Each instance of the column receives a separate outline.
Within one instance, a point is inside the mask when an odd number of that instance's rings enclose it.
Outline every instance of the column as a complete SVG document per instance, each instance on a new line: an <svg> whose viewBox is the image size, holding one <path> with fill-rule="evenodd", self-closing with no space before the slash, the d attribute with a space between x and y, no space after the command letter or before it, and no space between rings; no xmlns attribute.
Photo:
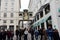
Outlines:
<svg viewBox="0 0 60 40"><path fill-rule="evenodd" d="M45 20L44 25L46 30L47 29L46 22ZM45 17L45 9L43 9L43 14Z"/></svg>
<svg viewBox="0 0 60 40"><path fill-rule="evenodd" d="M41 25L40 23L40 27L41 29Z"/></svg>
<svg viewBox="0 0 60 40"><path fill-rule="evenodd" d="M47 26L45 21L44 24L46 30L47 28Z"/></svg>
<svg viewBox="0 0 60 40"><path fill-rule="evenodd" d="M7 25L7 29L9 29L9 25Z"/></svg>
<svg viewBox="0 0 60 40"><path fill-rule="evenodd" d="M16 29L16 25L14 25L14 32Z"/></svg>

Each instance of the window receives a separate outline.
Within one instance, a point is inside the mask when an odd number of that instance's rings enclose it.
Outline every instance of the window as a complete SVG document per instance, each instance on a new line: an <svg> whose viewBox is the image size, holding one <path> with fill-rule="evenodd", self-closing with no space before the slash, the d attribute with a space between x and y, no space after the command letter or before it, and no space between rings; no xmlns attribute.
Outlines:
<svg viewBox="0 0 60 40"><path fill-rule="evenodd" d="M7 13L4 13L4 17L7 17Z"/></svg>
<svg viewBox="0 0 60 40"><path fill-rule="evenodd" d="M11 17L13 17L13 13L11 13Z"/></svg>
<svg viewBox="0 0 60 40"><path fill-rule="evenodd" d="M43 15L43 11L40 12L40 16L42 19Z"/></svg>
<svg viewBox="0 0 60 40"><path fill-rule="evenodd" d="M10 23L13 23L13 20L10 20Z"/></svg>
<svg viewBox="0 0 60 40"><path fill-rule="evenodd" d="M39 15L37 15L37 20L39 20Z"/></svg>
<svg viewBox="0 0 60 40"><path fill-rule="evenodd" d="M3 23L6 23L8 21L4 20L3 19Z"/></svg>
<svg viewBox="0 0 60 40"><path fill-rule="evenodd" d="M48 3L48 5L45 9L45 14L46 14L50 12L50 5Z"/></svg>
<svg viewBox="0 0 60 40"><path fill-rule="evenodd" d="M41 27L43 30L44 26L44 23L41 23Z"/></svg>
<svg viewBox="0 0 60 40"><path fill-rule="evenodd" d="M22 14L19 14L19 16L22 16Z"/></svg>
<svg viewBox="0 0 60 40"><path fill-rule="evenodd" d="M14 3L10 3L13 5L14 5Z"/></svg>
<svg viewBox="0 0 60 40"><path fill-rule="evenodd" d="M1 0L0 1L0 7L1 5Z"/></svg>
<svg viewBox="0 0 60 40"><path fill-rule="evenodd" d="M32 16L32 14L29 14L29 16Z"/></svg>
<svg viewBox="0 0 60 40"><path fill-rule="evenodd" d="M5 5L6 7L8 3L5 3Z"/></svg>
<svg viewBox="0 0 60 40"><path fill-rule="evenodd" d="M7 8L5 8L5 11L7 11Z"/></svg>

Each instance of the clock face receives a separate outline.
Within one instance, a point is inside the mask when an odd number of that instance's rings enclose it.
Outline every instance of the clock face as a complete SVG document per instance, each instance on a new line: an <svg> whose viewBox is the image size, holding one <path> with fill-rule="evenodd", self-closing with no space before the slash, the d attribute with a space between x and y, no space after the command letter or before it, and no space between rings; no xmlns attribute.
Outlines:
<svg viewBox="0 0 60 40"><path fill-rule="evenodd" d="M24 13L23 19L26 20L28 20L29 16L28 18L28 13Z"/></svg>

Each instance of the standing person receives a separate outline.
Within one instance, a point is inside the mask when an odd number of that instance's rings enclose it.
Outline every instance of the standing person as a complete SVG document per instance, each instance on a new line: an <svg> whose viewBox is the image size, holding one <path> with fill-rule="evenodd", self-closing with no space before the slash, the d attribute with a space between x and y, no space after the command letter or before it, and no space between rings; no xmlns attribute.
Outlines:
<svg viewBox="0 0 60 40"><path fill-rule="evenodd" d="M21 40L21 29L19 29L19 40Z"/></svg>
<svg viewBox="0 0 60 40"><path fill-rule="evenodd" d="M0 30L0 40L2 40L2 30Z"/></svg>
<svg viewBox="0 0 60 40"><path fill-rule="evenodd" d="M14 35L14 31L11 31L11 40L13 40Z"/></svg>
<svg viewBox="0 0 60 40"><path fill-rule="evenodd" d="M17 39L15 40L18 40L19 32L18 28L17 30L16 28L16 35Z"/></svg>
<svg viewBox="0 0 60 40"><path fill-rule="evenodd" d="M3 40L3 28L1 31L2 35L1 33L2 36L2 40Z"/></svg>
<svg viewBox="0 0 60 40"><path fill-rule="evenodd" d="M48 28L46 32L47 32L47 35L49 40L53 40L53 28L52 30L51 26L48 26Z"/></svg>
<svg viewBox="0 0 60 40"><path fill-rule="evenodd" d="M38 28L39 33L39 37L41 40L41 30L42 29Z"/></svg>
<svg viewBox="0 0 60 40"><path fill-rule="evenodd" d="M35 36L36 40L38 40L38 37L39 33L36 27L34 34L35 34Z"/></svg>
<svg viewBox="0 0 60 40"><path fill-rule="evenodd" d="M42 32L43 34L43 40L47 40L47 34L45 29L44 27L42 31L44 32Z"/></svg>
<svg viewBox="0 0 60 40"><path fill-rule="evenodd" d="M31 36L30 29L28 31L28 35L27 36L28 40L31 40Z"/></svg>
<svg viewBox="0 0 60 40"><path fill-rule="evenodd" d="M43 28L40 29L40 33L41 37L40 40L43 40Z"/></svg>
<svg viewBox="0 0 60 40"><path fill-rule="evenodd" d="M31 40L34 40L34 30L33 29L29 29L31 30Z"/></svg>
<svg viewBox="0 0 60 40"><path fill-rule="evenodd" d="M7 30L7 40L11 40L11 31L9 30Z"/></svg>
<svg viewBox="0 0 60 40"><path fill-rule="evenodd" d="M53 36L54 40L59 40L59 34L57 29L56 28L53 32Z"/></svg>
<svg viewBox="0 0 60 40"><path fill-rule="evenodd" d="M3 34L2 37L3 35L3 40L7 40L6 39L7 32L6 34L7 30L3 30Z"/></svg>
<svg viewBox="0 0 60 40"><path fill-rule="evenodd" d="M24 35L24 40L27 40L28 30L29 29L25 28Z"/></svg>

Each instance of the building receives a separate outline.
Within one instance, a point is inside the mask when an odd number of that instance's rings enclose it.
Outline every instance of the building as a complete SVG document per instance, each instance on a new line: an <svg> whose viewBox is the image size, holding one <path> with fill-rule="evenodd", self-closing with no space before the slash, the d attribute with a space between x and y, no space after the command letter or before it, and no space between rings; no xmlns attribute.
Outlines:
<svg viewBox="0 0 60 40"><path fill-rule="evenodd" d="M33 16L35 16L36 13L40 7L41 3L40 4L40 0L30 0L28 8L29 8L29 11L33 12Z"/></svg>
<svg viewBox="0 0 60 40"><path fill-rule="evenodd" d="M21 8L21 4L20 0L0 0L0 29L9 29L15 31L16 29L17 24L18 25L19 16L20 8Z"/></svg>
<svg viewBox="0 0 60 40"><path fill-rule="evenodd" d="M29 7L28 7L30 11L32 10L33 13L34 14L33 24L32 25L33 27L40 27L40 28L43 28L44 27L45 29L48 29L48 26L51 26L53 29L57 29L59 31L59 34L60 34L60 25L59 25L60 24L60 18L59 18L60 17L60 14L59 13L60 13L60 6L59 6L60 5L60 0L40 0L40 1L39 0L30 0ZM40 4L39 6L38 4ZM31 4L33 4L31 5ZM39 2L38 1L39 1ZM35 3L36 2L36 3ZM38 3L37 3L38 2ZM33 6L32 6L33 5ZM33 9L33 10L32 9ZM36 10L36 11L35 11Z"/></svg>

